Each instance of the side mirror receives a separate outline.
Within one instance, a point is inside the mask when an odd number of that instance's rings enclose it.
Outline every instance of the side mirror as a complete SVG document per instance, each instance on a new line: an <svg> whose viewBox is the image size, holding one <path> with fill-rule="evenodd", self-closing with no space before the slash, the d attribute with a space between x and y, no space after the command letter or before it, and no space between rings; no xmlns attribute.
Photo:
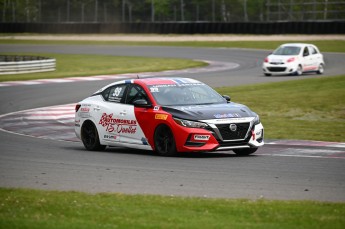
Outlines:
<svg viewBox="0 0 345 229"><path fill-rule="evenodd" d="M226 95L221 96L225 99L227 99L225 100L229 103L231 100L230 96Z"/></svg>
<svg viewBox="0 0 345 229"><path fill-rule="evenodd" d="M138 107L142 107L147 108L151 107L152 105L147 102L147 100L143 99L139 99L134 101L133 102L134 106Z"/></svg>

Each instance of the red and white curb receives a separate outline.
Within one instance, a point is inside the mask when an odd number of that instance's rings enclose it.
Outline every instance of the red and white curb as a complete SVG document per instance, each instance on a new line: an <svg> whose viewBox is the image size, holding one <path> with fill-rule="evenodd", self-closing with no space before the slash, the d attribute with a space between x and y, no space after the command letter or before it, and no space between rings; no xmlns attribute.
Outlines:
<svg viewBox="0 0 345 229"><path fill-rule="evenodd" d="M46 139L56 140L71 141L80 141L76 137L74 131L74 122L75 104L69 104L63 105L50 107L46 107L34 109L11 113L4 115L0 116L0 129L12 133Z"/></svg>
<svg viewBox="0 0 345 229"><path fill-rule="evenodd" d="M159 72L151 72L133 73L110 75L87 76L83 77L75 77L56 79L44 79L25 81L9 81L0 83L0 87L16 86L27 85L35 85L57 83L67 83L87 81L113 80L118 80L126 78L137 78L137 76L144 78L146 77L161 76L169 76L179 74L187 74L208 72L223 71L233 69L239 67L239 64L226 62L214 61L200 60L196 61L202 61L207 63L210 65L203 67L192 68L180 70L171 70Z"/></svg>
<svg viewBox="0 0 345 229"><path fill-rule="evenodd" d="M81 142L75 135L74 130L74 124L75 104L64 104L66 105L51 106L11 113L0 116L0 128L4 131L22 135L45 139L65 141L76 142ZM266 142L266 145L270 145L274 147L263 148L255 153L256 155L271 156L309 157L318 158L336 158L345 159L345 143L314 141L292 140L276 140Z"/></svg>

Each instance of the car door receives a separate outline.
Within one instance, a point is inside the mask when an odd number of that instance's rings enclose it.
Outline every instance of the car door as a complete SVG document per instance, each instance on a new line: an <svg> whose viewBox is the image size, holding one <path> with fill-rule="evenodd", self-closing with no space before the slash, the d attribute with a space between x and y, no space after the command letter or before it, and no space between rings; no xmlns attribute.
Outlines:
<svg viewBox="0 0 345 229"><path fill-rule="evenodd" d="M120 141L120 135L118 132L119 118L121 111L121 103L125 98L125 93L127 86L126 84L117 84L119 85L114 85L104 90L101 95L103 97L103 101L98 104L94 106L95 113L94 111L94 116L96 120L99 132L100 139L109 143L115 142L115 143Z"/></svg>
<svg viewBox="0 0 345 229"><path fill-rule="evenodd" d="M135 113L135 108L133 103L137 100L142 99L147 99L146 93L144 91L139 85L129 84L129 85L126 91L126 95L125 99L118 104L117 109L117 113L115 113L117 120L116 132L120 137L120 142L126 144L134 144L138 146L147 145L147 140L136 118Z"/></svg>
<svg viewBox="0 0 345 229"><path fill-rule="evenodd" d="M310 52L308 47L306 45L303 49L303 54L302 52L303 58L302 56L303 62L303 70L304 72L309 71L314 69L313 61L314 63L312 55L310 55Z"/></svg>
<svg viewBox="0 0 345 229"><path fill-rule="evenodd" d="M311 60L312 58L312 63L311 63L313 67L314 68L310 70L317 70L322 60L321 54L312 46L308 46L308 47L310 54Z"/></svg>

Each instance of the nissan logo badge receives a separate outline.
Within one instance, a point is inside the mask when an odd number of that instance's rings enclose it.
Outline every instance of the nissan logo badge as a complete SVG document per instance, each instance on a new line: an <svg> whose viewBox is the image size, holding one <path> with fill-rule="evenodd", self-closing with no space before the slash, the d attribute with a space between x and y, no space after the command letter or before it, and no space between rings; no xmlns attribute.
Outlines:
<svg viewBox="0 0 345 229"><path fill-rule="evenodd" d="M237 125L235 124L230 124L229 129L230 127L230 130L234 132L235 131L237 130Z"/></svg>

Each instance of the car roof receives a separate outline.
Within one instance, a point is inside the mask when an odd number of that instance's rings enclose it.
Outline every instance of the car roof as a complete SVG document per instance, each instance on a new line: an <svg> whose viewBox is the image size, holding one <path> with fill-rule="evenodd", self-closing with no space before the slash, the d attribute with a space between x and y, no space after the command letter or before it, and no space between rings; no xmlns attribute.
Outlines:
<svg viewBox="0 0 345 229"><path fill-rule="evenodd" d="M97 93L101 91L102 91L111 86L122 84L127 84L136 83L140 85L152 86L153 85L177 85L196 84L205 84L197 80L189 78L173 77L144 77L146 78L128 79L114 82L105 86L99 90L94 93Z"/></svg>
<svg viewBox="0 0 345 229"><path fill-rule="evenodd" d="M280 45L283 46L295 46L300 47L311 46L315 46L313 44L303 43L287 43L285 44Z"/></svg>
<svg viewBox="0 0 345 229"><path fill-rule="evenodd" d="M134 82L137 83L141 83L149 86L152 85L172 84L178 85L185 84L190 84L201 83L200 81L193 79L189 78L173 77L165 77L159 78L155 77L153 78L148 78L134 79Z"/></svg>

